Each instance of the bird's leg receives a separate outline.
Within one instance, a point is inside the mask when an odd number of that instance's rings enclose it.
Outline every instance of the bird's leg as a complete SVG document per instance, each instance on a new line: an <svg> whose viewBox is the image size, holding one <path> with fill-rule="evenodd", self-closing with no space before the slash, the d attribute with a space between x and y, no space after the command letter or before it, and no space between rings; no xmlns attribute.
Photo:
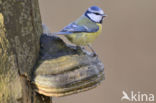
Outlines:
<svg viewBox="0 0 156 103"><path fill-rule="evenodd" d="M94 50L90 44L87 45L93 53L93 56L97 56L96 52Z"/></svg>

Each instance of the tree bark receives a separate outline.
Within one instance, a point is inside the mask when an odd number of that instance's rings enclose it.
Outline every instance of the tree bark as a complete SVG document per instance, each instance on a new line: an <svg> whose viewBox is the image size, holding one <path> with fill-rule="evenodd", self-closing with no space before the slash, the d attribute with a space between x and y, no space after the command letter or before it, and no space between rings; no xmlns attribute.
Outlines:
<svg viewBox="0 0 156 103"><path fill-rule="evenodd" d="M42 33L41 21L38 3L38 0L0 0L0 103L50 103L50 97L46 97L42 95L37 94L32 90L30 82L32 70L38 58L39 54L39 46L40 36Z"/></svg>

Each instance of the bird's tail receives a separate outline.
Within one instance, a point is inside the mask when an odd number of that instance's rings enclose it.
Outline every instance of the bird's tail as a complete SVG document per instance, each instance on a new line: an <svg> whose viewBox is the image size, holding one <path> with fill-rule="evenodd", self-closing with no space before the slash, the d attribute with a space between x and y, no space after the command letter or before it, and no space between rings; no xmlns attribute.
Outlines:
<svg viewBox="0 0 156 103"><path fill-rule="evenodd" d="M42 24L43 33L46 34L47 34L51 33L48 27L44 24Z"/></svg>
<svg viewBox="0 0 156 103"><path fill-rule="evenodd" d="M42 24L43 34L50 36L54 36L58 34L56 33L51 33L51 32L48 27L44 24Z"/></svg>
<svg viewBox="0 0 156 103"><path fill-rule="evenodd" d="M42 24L43 31L43 35L44 34L51 36L62 35L67 35L72 33L69 32L57 32L51 33L48 27L44 24Z"/></svg>

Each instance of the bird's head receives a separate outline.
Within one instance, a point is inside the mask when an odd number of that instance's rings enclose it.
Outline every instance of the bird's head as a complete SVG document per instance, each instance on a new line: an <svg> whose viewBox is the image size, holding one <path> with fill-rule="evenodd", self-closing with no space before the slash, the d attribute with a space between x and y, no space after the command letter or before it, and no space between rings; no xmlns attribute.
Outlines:
<svg viewBox="0 0 156 103"><path fill-rule="evenodd" d="M106 15L102 9L97 6L92 6L89 8L88 9L85 13L84 15L94 22L98 23L102 23L104 17L106 17Z"/></svg>

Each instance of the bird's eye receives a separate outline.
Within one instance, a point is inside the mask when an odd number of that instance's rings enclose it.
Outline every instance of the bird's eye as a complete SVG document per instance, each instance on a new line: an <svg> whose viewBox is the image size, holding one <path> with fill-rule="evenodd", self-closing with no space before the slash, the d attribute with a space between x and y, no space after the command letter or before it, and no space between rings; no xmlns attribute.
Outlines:
<svg viewBox="0 0 156 103"><path fill-rule="evenodd" d="M93 14L100 15L99 13L95 13Z"/></svg>

